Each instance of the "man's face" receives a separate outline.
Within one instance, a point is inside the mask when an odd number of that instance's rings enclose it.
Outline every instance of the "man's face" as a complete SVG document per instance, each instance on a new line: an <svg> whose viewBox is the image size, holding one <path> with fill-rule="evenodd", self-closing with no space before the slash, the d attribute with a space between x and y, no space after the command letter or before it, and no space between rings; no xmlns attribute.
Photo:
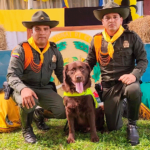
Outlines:
<svg viewBox="0 0 150 150"><path fill-rule="evenodd" d="M124 18L120 17L121 16L117 13L112 13L104 15L103 20L102 18L102 23L104 27L108 33L115 33L119 28L121 24L122 26L123 19Z"/></svg>
<svg viewBox="0 0 150 150"><path fill-rule="evenodd" d="M34 40L36 44L39 48L44 48L46 45L48 40L51 33L50 27L48 26L40 25L42 26L34 26L32 29L32 35Z"/></svg>

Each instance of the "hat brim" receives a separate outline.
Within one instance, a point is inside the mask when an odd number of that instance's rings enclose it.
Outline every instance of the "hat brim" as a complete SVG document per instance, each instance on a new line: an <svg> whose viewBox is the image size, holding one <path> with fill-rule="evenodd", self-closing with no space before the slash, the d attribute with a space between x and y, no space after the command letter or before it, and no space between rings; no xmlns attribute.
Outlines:
<svg viewBox="0 0 150 150"><path fill-rule="evenodd" d="M33 26L38 25L45 25L51 27L49 28L53 28L59 24L59 21L41 21L43 22L39 21L34 21L36 22L28 21L29 22L25 21L21 23L27 28L30 29L32 29Z"/></svg>
<svg viewBox="0 0 150 150"><path fill-rule="evenodd" d="M103 9L98 9L93 11L95 17L100 21L102 21L104 15L111 13L116 13L120 14L120 16L124 19L126 19L128 17L130 10L128 7L117 7L113 8L109 8Z"/></svg>

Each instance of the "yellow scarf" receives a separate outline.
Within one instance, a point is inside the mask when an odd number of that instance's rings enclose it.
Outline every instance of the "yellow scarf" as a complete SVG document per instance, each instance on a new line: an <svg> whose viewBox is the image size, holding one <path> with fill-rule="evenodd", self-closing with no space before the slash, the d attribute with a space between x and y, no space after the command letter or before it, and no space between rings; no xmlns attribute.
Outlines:
<svg viewBox="0 0 150 150"><path fill-rule="evenodd" d="M102 33L105 40L106 41L108 42L108 48L107 46L109 56L112 58L113 58L114 49L112 43L116 41L122 34L124 31L124 29L121 25L118 30L111 39L110 37L106 31L106 28Z"/></svg>
<svg viewBox="0 0 150 150"><path fill-rule="evenodd" d="M75 96L80 96L87 95L91 95L93 97L95 105L95 108L98 108L98 103L92 92L90 88L86 89L86 91L81 92L83 93L76 93L64 92L64 94L62 95L70 97Z"/></svg>
<svg viewBox="0 0 150 150"><path fill-rule="evenodd" d="M47 45L45 47L41 53L41 51L35 43L33 37L32 37L28 39L28 43L40 54L40 59L42 64L44 60L44 55L43 55L46 51L47 53L47 49L48 50L50 46L49 41L47 41Z"/></svg>

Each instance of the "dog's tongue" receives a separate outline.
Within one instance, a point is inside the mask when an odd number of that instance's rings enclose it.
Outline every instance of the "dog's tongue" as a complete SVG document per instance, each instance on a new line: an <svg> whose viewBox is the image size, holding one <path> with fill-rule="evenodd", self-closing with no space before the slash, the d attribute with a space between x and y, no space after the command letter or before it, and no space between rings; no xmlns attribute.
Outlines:
<svg viewBox="0 0 150 150"><path fill-rule="evenodd" d="M76 90L78 93L82 93L83 91L83 84L84 83L80 82L75 84L76 86Z"/></svg>

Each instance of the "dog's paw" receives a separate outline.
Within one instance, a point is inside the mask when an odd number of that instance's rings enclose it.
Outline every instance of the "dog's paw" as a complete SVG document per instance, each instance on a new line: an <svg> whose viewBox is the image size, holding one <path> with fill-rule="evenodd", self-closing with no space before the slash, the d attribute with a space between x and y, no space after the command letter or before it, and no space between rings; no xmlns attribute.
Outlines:
<svg viewBox="0 0 150 150"><path fill-rule="evenodd" d="M73 137L68 137L67 141L68 145L70 143L75 143L75 141Z"/></svg>
<svg viewBox="0 0 150 150"><path fill-rule="evenodd" d="M92 136L91 139L92 142L98 142L99 141L99 137L96 135L97 136Z"/></svg>

